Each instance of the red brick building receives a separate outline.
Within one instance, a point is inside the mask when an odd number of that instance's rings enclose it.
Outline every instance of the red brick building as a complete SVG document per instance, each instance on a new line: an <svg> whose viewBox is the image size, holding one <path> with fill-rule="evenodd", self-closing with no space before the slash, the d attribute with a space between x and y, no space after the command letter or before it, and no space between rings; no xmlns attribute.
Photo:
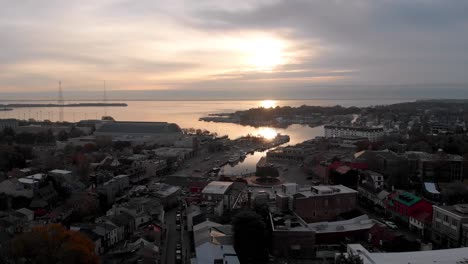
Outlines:
<svg viewBox="0 0 468 264"><path fill-rule="evenodd" d="M418 196L411 193L405 192L400 193L394 192L388 196L385 202L385 206L387 210L391 212L394 217L406 223L409 223L409 217L416 217L422 213L428 213L432 218L432 204Z"/></svg>
<svg viewBox="0 0 468 264"><path fill-rule="evenodd" d="M293 199L293 211L308 223L327 221L336 221L338 216L339 215L351 211L357 207L357 191L342 185L328 186L313 186L306 189L298 189L297 192L292 195Z"/></svg>

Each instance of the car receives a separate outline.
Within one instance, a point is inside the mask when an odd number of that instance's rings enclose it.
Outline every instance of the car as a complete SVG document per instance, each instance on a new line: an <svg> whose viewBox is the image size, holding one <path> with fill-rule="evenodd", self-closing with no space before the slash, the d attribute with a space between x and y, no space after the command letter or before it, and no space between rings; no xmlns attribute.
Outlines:
<svg viewBox="0 0 468 264"><path fill-rule="evenodd" d="M180 255L176 255L176 263L179 263L177 264L182 263L182 256Z"/></svg>
<svg viewBox="0 0 468 264"><path fill-rule="evenodd" d="M394 222L388 221L384 221L384 224L390 228L393 229L398 229L398 227Z"/></svg>
<svg viewBox="0 0 468 264"><path fill-rule="evenodd" d="M179 243L176 244L176 249L180 250L181 248L181 244Z"/></svg>
<svg viewBox="0 0 468 264"><path fill-rule="evenodd" d="M176 225L176 230L179 231L181 230L181 225L179 224Z"/></svg>
<svg viewBox="0 0 468 264"><path fill-rule="evenodd" d="M181 255L182 251L181 253L181 249L176 249L176 255Z"/></svg>

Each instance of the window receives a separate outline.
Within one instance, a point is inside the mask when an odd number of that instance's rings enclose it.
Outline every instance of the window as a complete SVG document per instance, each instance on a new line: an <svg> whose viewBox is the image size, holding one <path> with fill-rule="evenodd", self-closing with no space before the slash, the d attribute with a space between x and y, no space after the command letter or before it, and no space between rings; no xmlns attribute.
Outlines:
<svg viewBox="0 0 468 264"><path fill-rule="evenodd" d="M452 219L452 225L453 225L457 226L458 223L457 223L456 219Z"/></svg>

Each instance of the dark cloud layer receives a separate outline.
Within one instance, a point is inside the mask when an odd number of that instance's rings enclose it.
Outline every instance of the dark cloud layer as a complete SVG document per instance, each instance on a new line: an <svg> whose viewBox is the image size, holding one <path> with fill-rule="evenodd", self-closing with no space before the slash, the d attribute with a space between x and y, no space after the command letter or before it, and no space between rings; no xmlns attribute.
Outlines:
<svg viewBox="0 0 468 264"><path fill-rule="evenodd" d="M170 97L210 96L214 91L227 97L247 97L226 91L247 92L255 98L267 93L269 97L296 97L333 96L338 93L342 96L369 95L421 97L456 97L468 92L468 1L458 0L305 0L247 1L240 3L229 1L157 1L143 0L139 1L117 0L72 2L55 0L45 1L16 1L0 0L0 33L1 38L0 61L0 92L25 91L48 90L63 73L77 72L76 76L66 76L75 90L85 89L85 84L95 80L114 79L119 89L164 88L164 92L147 92ZM232 35L244 32L259 32L279 37L293 43L287 51L299 53L294 59L267 72L227 67L221 71L218 63L230 60L227 53L205 39L211 37L214 44L217 36ZM151 50L151 56L144 57L142 47ZM34 63L48 66L38 70ZM114 78L127 75L126 79Z"/></svg>

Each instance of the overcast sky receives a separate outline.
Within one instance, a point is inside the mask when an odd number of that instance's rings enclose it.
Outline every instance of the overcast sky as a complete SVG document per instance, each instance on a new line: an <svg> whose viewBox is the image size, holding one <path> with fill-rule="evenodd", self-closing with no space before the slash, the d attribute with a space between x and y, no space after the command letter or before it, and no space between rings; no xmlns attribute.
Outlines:
<svg viewBox="0 0 468 264"><path fill-rule="evenodd" d="M460 97L468 92L468 0L323 0L245 1L209 0L86 0L74 1L52 0L0 0L0 94L5 97L29 98L55 94L58 80L62 81L65 95L85 98L102 92L103 80L107 80L107 90L122 90L113 94L138 97L153 96L182 97L186 98L207 96L241 98L256 97L273 98L278 97L301 98L362 96Z"/></svg>

